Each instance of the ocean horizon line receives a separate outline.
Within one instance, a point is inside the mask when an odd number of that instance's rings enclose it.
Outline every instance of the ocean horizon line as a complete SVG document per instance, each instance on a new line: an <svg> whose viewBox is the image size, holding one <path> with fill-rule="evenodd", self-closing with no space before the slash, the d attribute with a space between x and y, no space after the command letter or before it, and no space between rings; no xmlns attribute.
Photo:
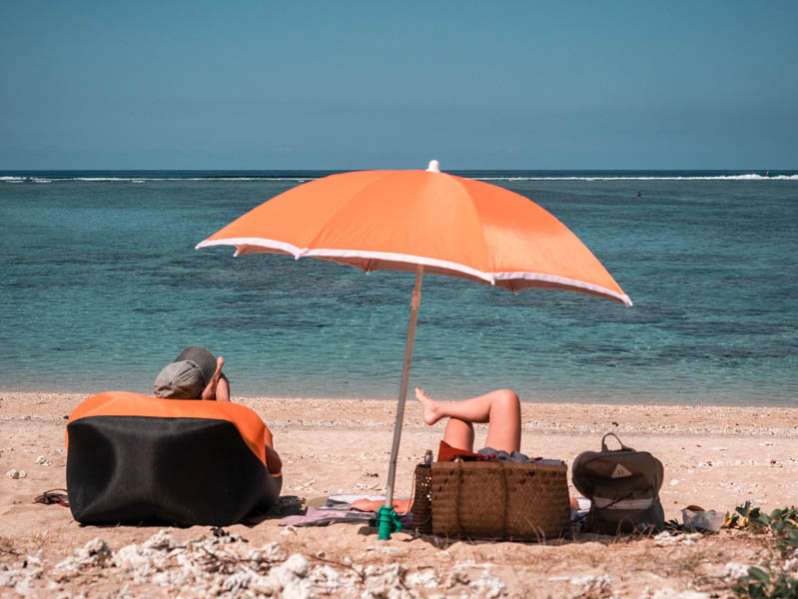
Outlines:
<svg viewBox="0 0 798 599"><path fill-rule="evenodd" d="M75 182L90 183L140 183L177 181L184 182L197 181L212 182L286 181L299 183L357 169L67 169L46 170L37 169L33 170L0 170L0 183L11 184L38 184ZM590 182L621 181L798 181L798 169L573 169L484 169L451 169L443 172L488 181L586 181Z"/></svg>

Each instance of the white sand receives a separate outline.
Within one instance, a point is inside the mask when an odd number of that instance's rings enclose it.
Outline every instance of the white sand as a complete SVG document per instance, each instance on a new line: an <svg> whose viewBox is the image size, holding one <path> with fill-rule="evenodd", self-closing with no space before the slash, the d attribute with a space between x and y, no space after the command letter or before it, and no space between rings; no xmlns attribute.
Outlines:
<svg viewBox="0 0 798 599"><path fill-rule="evenodd" d="M284 551L365 565L400 563L412 575L432 568L442 592L480 594L473 585L444 587L460 563L471 561L487 565L506 593L515 596L577 596L586 585L608 585L617 596L642 597L646 589L729 589L724 573L727 562L755 563L763 558L763 541L731 531L700 539L694 543L659 547L652 539L587 539L549 544L439 542L402 533L386 544L354 524L286 532L272 519L251 528L239 525L229 528L255 547L276 541ZM524 403L522 450L529 454L561 458L569 462L581 451L598 448L602 432L616 431L627 445L651 451L664 462L666 477L661 496L668 518L676 518L681 508L690 504L727 511L748 500L768 508L798 503L798 409L664 406L612 406ZM99 528L79 526L63 507L32 504L33 497L47 489L65 486L64 416L85 397L74 394L0 392L0 569L19 568L26 554L40 550L44 573L30 583L33 595L44 596L80 589L102 596L130 579L118 566L96 566L47 590L56 563L97 536L103 538L114 552L129 543L141 543L159 529L128 527ZM386 474L394 407L392 402L360 400L317 400L250 398L241 401L255 409L269 425L285 465L285 494L313 497L339 492L380 493ZM398 476L398 494L410 494L412 470L427 449L436 449L444 424L426 428L417 405L408 404ZM141 581L128 587L133 594L173 596L178 589ZM172 531L182 542L208 534L207 526ZM11 479L4 475L10 469L25 470L25 478ZM575 576L609 576L608 581L578 581ZM182 589L189 596L201 596L206 590L194 592Z"/></svg>

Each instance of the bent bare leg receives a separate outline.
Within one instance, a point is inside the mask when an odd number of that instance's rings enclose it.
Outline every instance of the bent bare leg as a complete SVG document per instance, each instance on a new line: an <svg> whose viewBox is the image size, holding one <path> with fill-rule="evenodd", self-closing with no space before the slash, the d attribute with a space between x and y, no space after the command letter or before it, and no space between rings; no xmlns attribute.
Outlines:
<svg viewBox="0 0 798 599"><path fill-rule="evenodd" d="M230 389L229 384L226 378L222 377L218 381L215 392L216 401L225 402L230 402Z"/></svg>
<svg viewBox="0 0 798 599"><path fill-rule="evenodd" d="M462 421L466 423L489 423L486 444L494 449L508 451L520 451L521 428L520 423L520 404L518 396L511 389L499 389L486 394L461 401L447 402L440 402L430 399L421 388L416 388L416 397L423 406L425 422L430 425L445 417Z"/></svg>
<svg viewBox="0 0 798 599"><path fill-rule="evenodd" d="M456 418L449 418L445 429L443 441L452 447L467 451L473 451L474 441L474 429L472 424Z"/></svg>
<svg viewBox="0 0 798 599"><path fill-rule="evenodd" d="M211 379L206 386L201 395L201 399L206 400L214 400L229 401L229 388L226 381L222 380L224 384L220 386L220 381L222 374L222 369L224 365L224 358L220 355L217 359L216 369ZM217 387L219 386L223 387L220 394ZM216 396L221 394L221 397Z"/></svg>

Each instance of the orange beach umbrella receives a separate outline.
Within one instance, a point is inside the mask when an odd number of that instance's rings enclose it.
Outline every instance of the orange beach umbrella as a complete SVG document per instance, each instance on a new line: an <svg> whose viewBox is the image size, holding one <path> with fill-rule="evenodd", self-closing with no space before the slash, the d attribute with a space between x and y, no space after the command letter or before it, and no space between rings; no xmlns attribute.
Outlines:
<svg viewBox="0 0 798 599"><path fill-rule="evenodd" d="M416 272L386 491L386 507L392 506L395 474L423 276L425 272L458 276L516 291L528 287L563 289L600 296L630 306L632 302L590 250L558 219L528 198L487 183L440 172L437 161L432 161L426 171L373 170L333 175L302 184L263 203L198 244L197 249L221 245L236 247L235 255L264 252L289 254L297 258L311 257L350 265L369 271L388 268Z"/></svg>

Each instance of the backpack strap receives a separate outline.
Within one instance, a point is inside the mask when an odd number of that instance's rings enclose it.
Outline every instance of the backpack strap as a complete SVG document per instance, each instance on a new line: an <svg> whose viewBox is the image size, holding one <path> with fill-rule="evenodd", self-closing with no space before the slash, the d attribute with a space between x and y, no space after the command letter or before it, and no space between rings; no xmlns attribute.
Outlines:
<svg viewBox="0 0 798 599"><path fill-rule="evenodd" d="M606 441L607 437L611 436L615 438L620 446L620 449L612 451L634 451L634 449L630 447L625 445L615 433L610 432L605 434L602 438L601 443L602 451L606 452L610 451L607 446Z"/></svg>

